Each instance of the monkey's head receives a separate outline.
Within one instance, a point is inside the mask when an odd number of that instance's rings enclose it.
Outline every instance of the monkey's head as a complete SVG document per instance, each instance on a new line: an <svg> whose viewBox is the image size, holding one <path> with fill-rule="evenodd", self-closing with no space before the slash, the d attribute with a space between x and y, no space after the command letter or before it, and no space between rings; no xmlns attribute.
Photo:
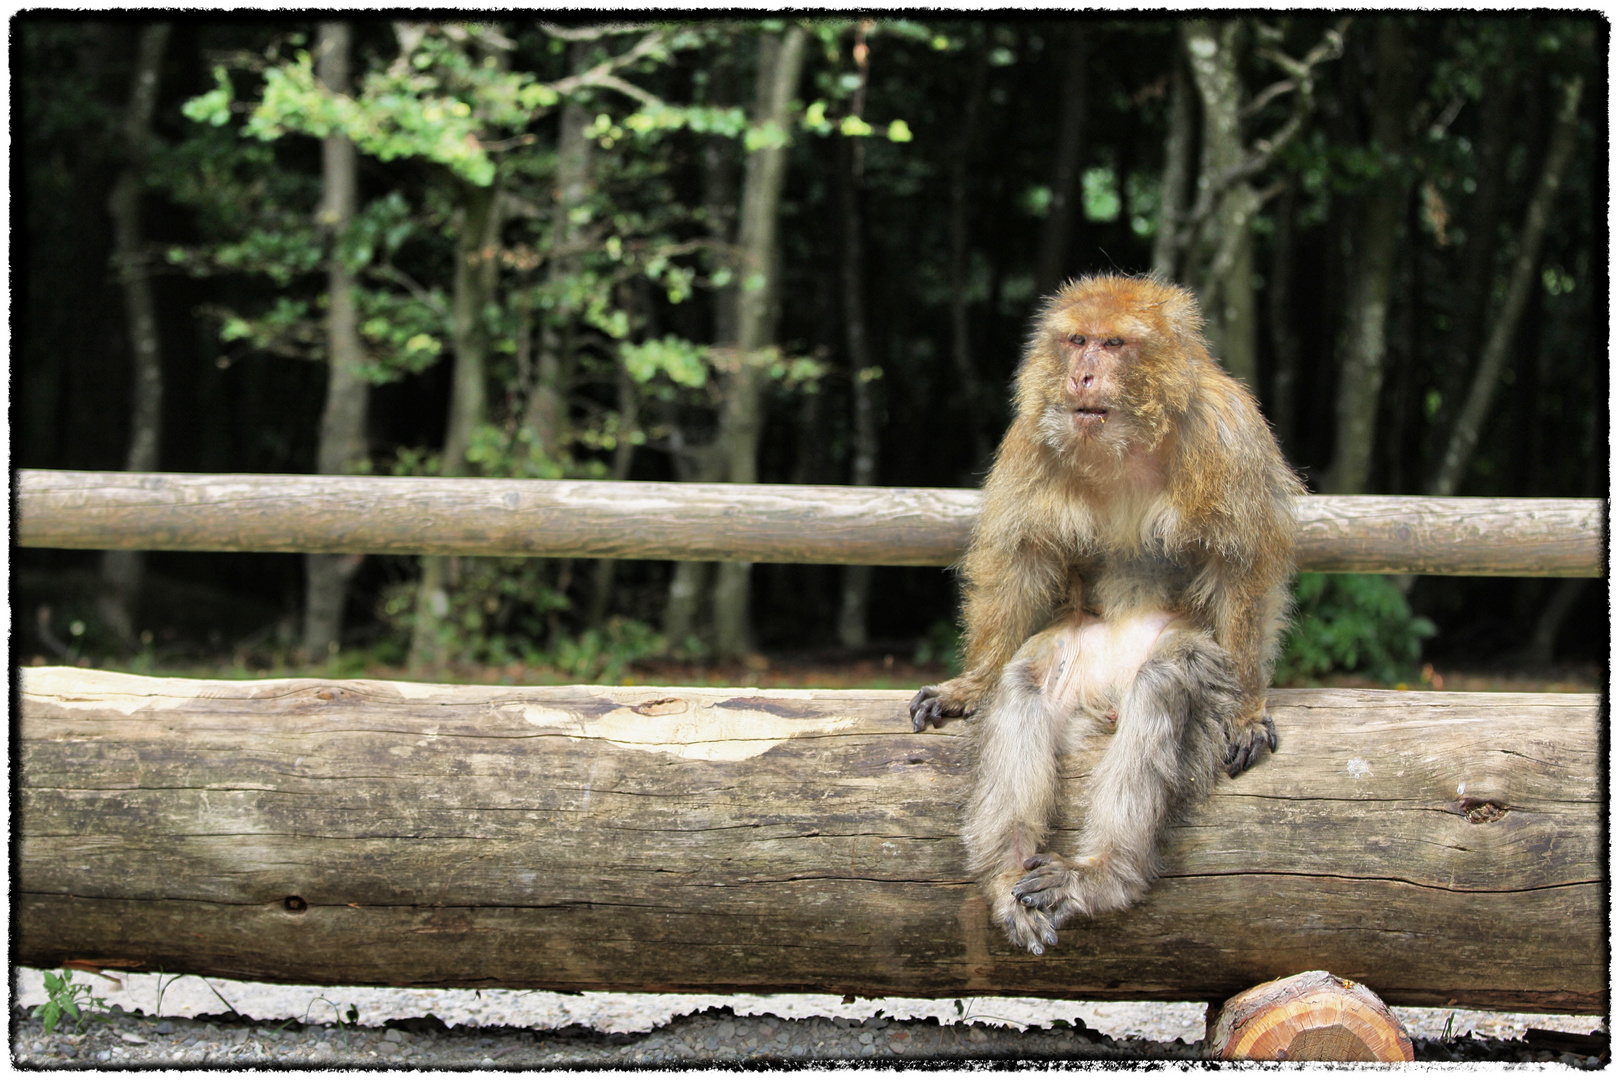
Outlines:
<svg viewBox="0 0 1620 1080"><path fill-rule="evenodd" d="M1055 450L1085 458L1123 458L1128 451L1155 449L1191 400L1197 384L1199 364L1211 364L1201 330L1202 318L1194 298L1185 289L1150 278L1109 275L1082 278L1069 284L1048 300L1039 318L1018 374L1017 397L1020 415L1034 420L1043 440Z"/></svg>

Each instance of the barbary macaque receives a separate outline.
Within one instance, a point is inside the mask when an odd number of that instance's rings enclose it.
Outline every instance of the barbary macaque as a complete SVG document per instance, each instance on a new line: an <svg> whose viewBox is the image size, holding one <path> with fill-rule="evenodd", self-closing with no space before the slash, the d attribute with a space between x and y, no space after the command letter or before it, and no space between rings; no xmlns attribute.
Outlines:
<svg viewBox="0 0 1620 1080"><path fill-rule="evenodd" d="M1045 303L1016 376L1016 413L984 486L983 508L963 563L965 667L961 677L920 689L910 706L914 731L967 715L976 771L963 829L971 870L982 883L993 914L1014 944L1040 955L1066 921L1125 908L1140 898L1157 872L1159 839L1178 813L1204 799L1221 769L1234 777L1277 745L1265 698L1287 609L1295 536L1294 498L1303 491L1250 393L1211 359L1196 301L1188 291L1149 277L1101 275L1072 282ZM1113 731L1089 785L1077 856L1042 850L1057 805L1060 757L1090 733Z"/></svg>

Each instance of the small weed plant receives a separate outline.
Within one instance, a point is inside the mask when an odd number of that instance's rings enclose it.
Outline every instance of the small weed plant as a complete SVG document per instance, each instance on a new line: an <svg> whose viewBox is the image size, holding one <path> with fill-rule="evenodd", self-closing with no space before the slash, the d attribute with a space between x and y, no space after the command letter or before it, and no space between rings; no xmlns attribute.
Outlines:
<svg viewBox="0 0 1620 1080"><path fill-rule="evenodd" d="M92 1019L109 1021L105 999L93 996L90 986L73 981L70 970L64 969L59 972L43 972L43 981L48 1000L32 1009L32 1015L41 1019L45 1034L52 1034L64 1015L73 1020L75 1032L81 1031L87 1021Z"/></svg>

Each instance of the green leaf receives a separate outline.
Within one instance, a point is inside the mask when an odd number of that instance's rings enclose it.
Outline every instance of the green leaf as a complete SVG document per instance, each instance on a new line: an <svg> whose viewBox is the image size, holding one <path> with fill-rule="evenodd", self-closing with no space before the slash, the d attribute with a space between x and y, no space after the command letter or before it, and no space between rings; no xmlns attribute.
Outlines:
<svg viewBox="0 0 1620 1080"><path fill-rule="evenodd" d="M222 126L229 121L233 92L227 72L223 66L214 66L213 73L216 85L214 89L189 100L182 105L182 113L191 120L209 124L216 127Z"/></svg>

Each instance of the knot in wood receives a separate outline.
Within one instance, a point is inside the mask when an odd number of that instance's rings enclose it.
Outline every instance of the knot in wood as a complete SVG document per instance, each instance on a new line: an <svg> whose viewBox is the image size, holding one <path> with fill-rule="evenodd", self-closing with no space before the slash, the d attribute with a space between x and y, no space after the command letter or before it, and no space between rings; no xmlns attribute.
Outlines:
<svg viewBox="0 0 1620 1080"><path fill-rule="evenodd" d="M1506 815L1507 809L1499 804L1488 800L1471 798L1465 798L1458 801L1458 812L1471 824L1483 824L1497 822Z"/></svg>

